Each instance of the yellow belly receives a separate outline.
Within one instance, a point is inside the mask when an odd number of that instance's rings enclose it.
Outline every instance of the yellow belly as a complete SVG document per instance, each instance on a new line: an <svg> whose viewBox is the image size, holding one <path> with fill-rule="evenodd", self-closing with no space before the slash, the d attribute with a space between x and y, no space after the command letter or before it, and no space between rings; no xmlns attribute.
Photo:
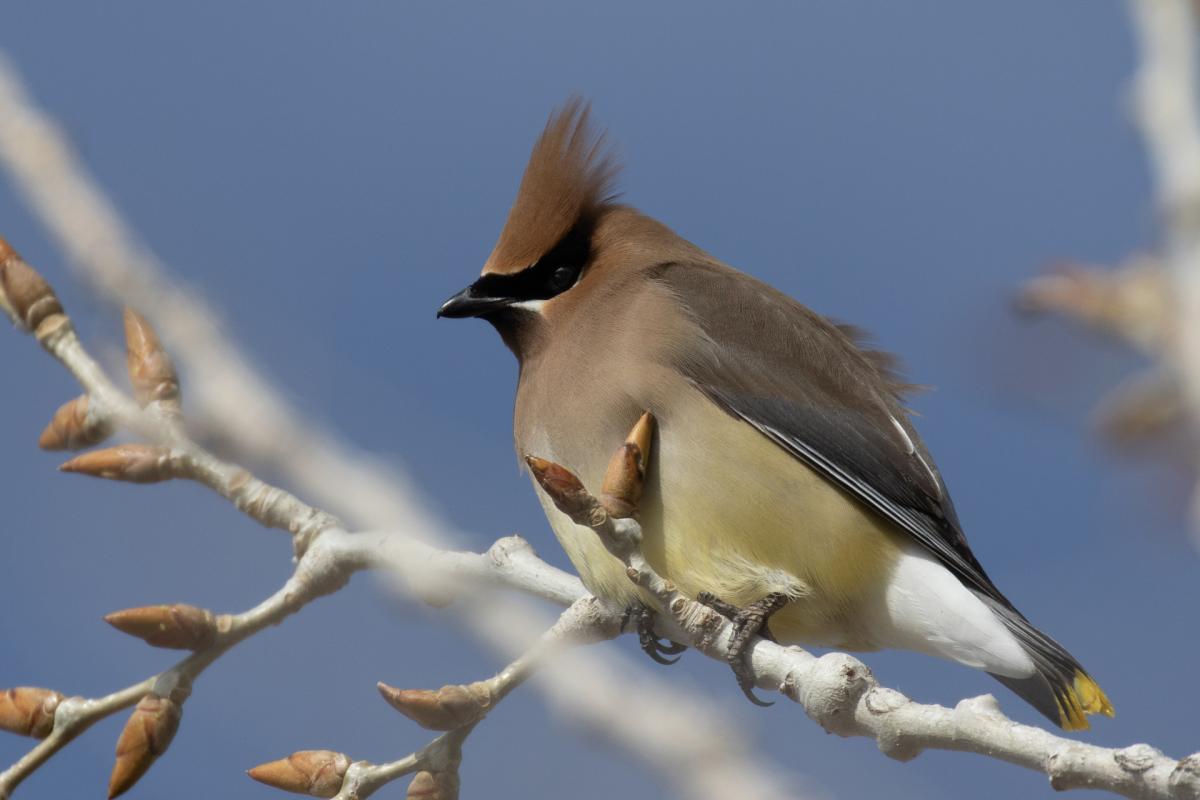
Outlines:
<svg viewBox="0 0 1200 800"><path fill-rule="evenodd" d="M861 604L876 602L903 544L890 526L748 425L729 416L697 393L675 401L659 413L659 430L641 510L645 554L652 566L691 597L705 590L741 607L775 591L785 591L796 599L772 618L771 630L781 641L870 650L871 642L859 625ZM594 533L571 522L541 496L558 539L591 592L622 602L630 602L638 596L619 562L605 551ZM576 453L575 464L565 461L595 491L611 449L594 457Z"/></svg>

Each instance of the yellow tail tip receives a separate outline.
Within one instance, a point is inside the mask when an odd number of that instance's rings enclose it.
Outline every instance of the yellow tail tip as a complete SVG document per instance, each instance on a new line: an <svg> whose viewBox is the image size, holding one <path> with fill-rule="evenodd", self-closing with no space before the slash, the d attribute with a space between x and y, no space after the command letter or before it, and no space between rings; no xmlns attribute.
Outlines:
<svg viewBox="0 0 1200 800"><path fill-rule="evenodd" d="M1115 716L1114 709L1104 692L1090 676L1080 671L1075 674L1072 684L1063 697L1059 699L1060 724L1067 731L1079 731L1091 729L1085 715L1102 714L1109 717Z"/></svg>

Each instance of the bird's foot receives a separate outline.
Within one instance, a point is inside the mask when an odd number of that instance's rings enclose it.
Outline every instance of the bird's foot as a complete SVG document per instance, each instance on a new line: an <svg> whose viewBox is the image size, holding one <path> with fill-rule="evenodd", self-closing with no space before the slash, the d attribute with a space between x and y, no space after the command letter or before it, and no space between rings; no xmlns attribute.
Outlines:
<svg viewBox="0 0 1200 800"><path fill-rule="evenodd" d="M760 700L754 693L754 677L748 661L749 650L753 637L758 635L771 641L776 641L768 626L769 618L790 601L788 595L778 592L771 593L743 608L728 603L707 592L700 592L696 598L698 602L716 611L730 620L734 626L729 645L727 660L736 677L739 686L747 698L757 706L770 706L774 703Z"/></svg>
<svg viewBox="0 0 1200 800"><path fill-rule="evenodd" d="M654 629L654 612L641 602L636 602L625 610L622 622L622 629L631 621L635 622L641 649L657 663L670 666L678 661L681 653L686 650L687 646L673 641L660 639Z"/></svg>

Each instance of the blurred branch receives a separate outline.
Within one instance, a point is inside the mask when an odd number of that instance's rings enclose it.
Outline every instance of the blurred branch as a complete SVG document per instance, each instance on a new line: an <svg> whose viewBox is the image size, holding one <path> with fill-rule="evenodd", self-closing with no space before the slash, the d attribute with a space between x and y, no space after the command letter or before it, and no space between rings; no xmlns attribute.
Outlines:
<svg viewBox="0 0 1200 800"><path fill-rule="evenodd" d="M123 428L150 441L87 452L63 464L63 470L104 478L141 483L187 478L209 487L255 521L291 533L298 561L293 577L275 595L243 615L216 617L207 611L186 606L152 606L108 615L109 623L152 644L196 651L171 669L101 699L63 698L55 692L36 695L50 701L41 716L54 715L50 728L22 709L30 706L28 690L19 695L16 731L46 737L0 776L0 798L6 798L29 775L95 722L138 702L118 745L109 796L119 795L135 783L170 744L195 678L231 647L323 595L338 590L356 570L388 566L411 595L438 606L458 599L473 629L498 646L509 647L528 616L494 597L479 603L473 591L483 584L504 585L571 607L547 636L553 641L611 638L622 631L621 613L589 597L578 580L542 562L517 536L500 540L485 555L444 551L402 533L352 535L331 515L221 459L190 439L181 422L181 392L172 365L153 328L138 313L126 309L127 367L137 400L120 390L86 350L51 286L0 238L0 308L76 377L84 390L84 413L57 414L50 427L62 436L41 442L97 444L104 436L80 436L82 428L110 433ZM583 689L550 669L550 685L572 685L571 691L554 691L555 699L653 765L672 768L663 776L696 798L719 798L732 777L744 797L786 797L783 785L740 744L733 726L711 713L665 714L650 736L634 732L627 708L618 717L611 713L625 695L621 681L600 681ZM381 766L349 765L345 778L358 796L411 771L421 769L424 782L450 781L452 756L469 730L463 729L398 762ZM525 679L547 648L546 636L498 677L488 697L496 701ZM638 708L645 715L663 712L666 706L695 704L678 690L659 686L654 698ZM696 726L724 731L723 757L711 759L711 747L694 750Z"/></svg>
<svg viewBox="0 0 1200 800"><path fill-rule="evenodd" d="M195 292L172 283L158 261L127 226L75 155L65 134L29 97L17 73L0 52L0 160L14 184L68 256L69 263L109 301L146 310L191 381L189 401L201 426L236 447L242 458L262 463L357 527L403 532L389 537L389 553L411 555L419 536L433 552L443 539L456 538L447 525L426 509L404 473L342 442L317 423L298 414L225 335L223 324ZM556 706L664 775L691 796L715 798L717 789L733 779L744 797L783 797L785 781L745 743L737 725L705 701L682 688L594 653L588 665L598 676L587 692L579 692L572 676L549 670L539 686L553 698ZM467 630L502 652L512 647L511 640L496 633L540 626L525 609L501 600L483 603L458 617ZM721 758L704 761L692 747L698 727L721 731L725 740ZM565 597L567 578L544 563L526 588ZM428 599L431 575L418 569L424 561L419 555L403 571L402 588ZM616 713L630 686L640 688L641 702ZM63 418L95 419L94 409L63 409ZM456 569L481 565L468 554L462 554ZM300 548L319 526L310 524L298 541ZM78 442L97 434L93 427ZM705 781L719 771L722 780Z"/></svg>
<svg viewBox="0 0 1200 800"><path fill-rule="evenodd" d="M1058 313L1100 332L1114 337L1153 357L1161 356L1171 339L1173 327L1170 323L1174 312L1161 262L1140 254L1115 270L1067 262L1057 264L1046 274L1030 281L1021 289L1017 299L1018 310L1031 314Z"/></svg>
<svg viewBox="0 0 1200 800"><path fill-rule="evenodd" d="M131 306L146 312L185 371L192 385L189 398L192 416L200 429L212 429L239 448L244 459L256 460L360 528L399 528L418 532L446 530L445 524L429 513L406 476L360 450L344 444L315 421L300 416L225 334L227 326L206 304L199 291L173 283L158 260L127 225L77 157L64 131L30 99L18 74L0 50L0 161L12 182L67 256L67 263L104 298L118 306Z"/></svg>
<svg viewBox="0 0 1200 800"><path fill-rule="evenodd" d="M219 324L194 296L171 285L76 163L62 134L26 99L12 72L0 65L0 156L72 258L110 299L155 309L165 338L189 369L203 416L257 458L263 458L307 492L370 526L431 533L445 528L415 502L415 493L395 474L381 479L377 467L294 413L224 337ZM61 425L80 429L62 441L89 441L102 434L105 422L119 421L165 450L123 450L83 465L103 477L200 480L258 519L296 533L300 564L319 559L343 579L354 569L386 565L404 574L408 589L430 602L445 603L463 589L462 576L506 585L571 607L545 637L554 641L566 631L601 639L620 630L619 613L587 597L577 580L547 566L517 539L500 540L487 554L451 553L396 533L346 534L332 516L213 457L185 436L167 408L147 411L116 390L69 332L33 325L37 337L90 388L87 405L64 410ZM1005 718L990 696L965 700L954 709L915 703L898 692L879 686L861 661L837 652L820 657L760 640L753 645L750 664L757 686L782 692L828 731L844 736L869 736L891 757L907 761L928 748L976 752L1043 772L1055 788L1104 788L1134 798L1179 798L1200 796L1200 756L1173 761L1145 744L1117 750L1078 743ZM782 797L786 793L771 772L750 756L726 722L662 684L645 688L588 660L580 670L547 668L543 683L550 695L661 770L676 786L696 797ZM275 775L298 774L346 797L363 796L401 775L417 772L409 797L455 797L462 741L496 700L527 677L533 663L524 654L480 692L475 684L433 691L393 690L392 700L425 723L448 714L455 727L423 749L383 766L357 762L332 751L298 753L279 763ZM588 496L589 503L579 519L599 531L616 556L626 561L631 579L650 593L662 611L658 632L723 662L728 658L731 626L723 617L681 595L641 558L637 521ZM464 618L484 641L509 640L529 619L491 601L472 605ZM157 721L127 751L158 755L169 736ZM143 682L118 693L123 709L157 686ZM68 731L72 701L62 700L54 714ZM218 646L215 642L180 664L198 663ZM143 713L169 719L171 706L156 705ZM247 485L263 502L238 502Z"/></svg>
<svg viewBox="0 0 1200 800"><path fill-rule="evenodd" d="M1187 403L1187 415L1194 428L1200 423L1200 109L1197 105L1196 56L1197 19L1195 5L1187 0L1129 0L1142 60L1134 80L1135 117L1142 134L1156 181L1157 201L1165 223L1164 264L1174 306L1174 332L1168 357L1178 373ZM1195 530L1200 537L1200 489L1193 494L1193 518Z"/></svg>
<svg viewBox="0 0 1200 800"><path fill-rule="evenodd" d="M1026 282L1016 297L1017 310L1029 315L1058 314L1134 348L1158 362L1174 363L1172 350L1177 326L1176 311L1163 265L1153 257L1138 255L1114 270L1068 262L1057 264L1045 274ZM1093 413L1101 431L1116 443L1130 444L1166 433L1185 419L1185 400L1178 372L1173 366L1156 365L1145 372L1131 377L1100 400Z"/></svg>
<svg viewBox="0 0 1200 800"><path fill-rule="evenodd" d="M1069 264L1027 283L1019 298L1019 307L1025 311L1058 313L1120 339L1155 360L1155 365L1143 375L1134 376L1101 402L1097 411L1103 431L1122 443L1161 435L1185 423L1189 429L1188 447L1200 440L1200 115L1196 75L1197 5L1191 0L1128 0L1140 57L1132 85L1132 115L1142 137L1154 177L1156 200L1163 224L1163 245L1155 255L1133 257L1117 270L1106 270ZM1193 532L1200 547L1200 479L1193 493Z"/></svg>
<svg viewBox="0 0 1200 800"><path fill-rule="evenodd" d="M1177 372L1155 367L1125 379L1100 400L1094 412L1095 420L1101 431L1113 441L1122 444L1130 444L1164 435L1185 419L1185 399Z"/></svg>

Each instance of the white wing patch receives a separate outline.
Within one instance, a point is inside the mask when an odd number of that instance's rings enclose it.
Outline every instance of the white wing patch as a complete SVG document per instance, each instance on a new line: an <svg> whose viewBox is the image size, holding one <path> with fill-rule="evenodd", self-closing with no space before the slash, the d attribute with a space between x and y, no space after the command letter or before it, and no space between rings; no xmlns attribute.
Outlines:
<svg viewBox="0 0 1200 800"><path fill-rule="evenodd" d="M946 568L923 551L909 549L899 558L888 583L870 614L869 626L874 644L926 653L1004 676L1017 678L1031 676L1036 668L1033 661L999 618Z"/></svg>
<svg viewBox="0 0 1200 800"><path fill-rule="evenodd" d="M905 445L906 450L909 455L914 457L919 461L930 477L935 487L939 487L941 484L933 470L922 455L917 452L915 445L913 441L901 423L894 416L889 414L889 418L896 429L899 433Z"/></svg>
<svg viewBox="0 0 1200 800"><path fill-rule="evenodd" d="M889 415L890 420L900 435L905 444L906 450L909 455L915 454L916 450L914 443L900 422L894 416Z"/></svg>

